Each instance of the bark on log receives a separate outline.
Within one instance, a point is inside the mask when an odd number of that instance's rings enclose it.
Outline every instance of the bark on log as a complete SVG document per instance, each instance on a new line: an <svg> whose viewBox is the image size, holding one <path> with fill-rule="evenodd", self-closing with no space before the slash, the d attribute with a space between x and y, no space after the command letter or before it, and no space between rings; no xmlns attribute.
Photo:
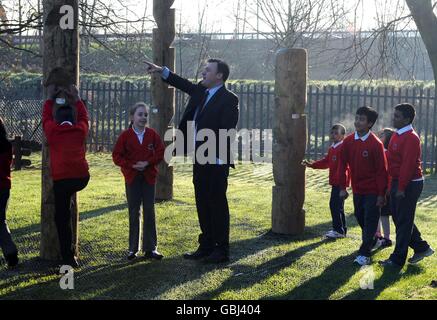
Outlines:
<svg viewBox="0 0 437 320"><path fill-rule="evenodd" d="M57 67L61 67L65 69L66 78L53 80L63 84L67 83L78 85L79 50L78 15L78 0L47 0L43 2L44 26L43 70L44 84L47 82L50 72ZM47 143L44 136L43 140L42 161L42 183L41 206L41 232L40 255L43 259L55 260L60 258L59 241L56 227L54 219L54 204L53 183L50 172L49 159L49 152ZM65 16L65 13L60 14L60 10L63 5L70 5L73 9L73 29L62 29L60 26L61 17ZM76 195L73 195L73 201L72 212L73 240L75 247L76 255L78 255L78 217Z"/></svg>
<svg viewBox="0 0 437 320"><path fill-rule="evenodd" d="M307 139L306 118L304 111L306 103L307 69L307 52L303 49L284 49L277 52L275 78L275 104L273 130L273 173L275 184L272 190L272 231L276 233L297 235L303 233L305 224L305 212L303 208L305 196L305 167L300 163L304 159Z"/></svg>
<svg viewBox="0 0 437 320"><path fill-rule="evenodd" d="M153 14L158 27L153 30L153 62L158 65L162 65L167 66L170 70L174 70L175 64L175 49L170 47L175 37L175 9L170 9L173 4L174 0L154 0L153 5ZM168 85L161 80L159 75L152 76L152 97L153 105L149 116L150 126L156 130L163 140L166 131L173 128L171 121L175 112L175 107L174 88L169 88ZM171 200L173 197L173 167L169 167L164 160L158 167L159 171L156 188L156 200ZM172 142L165 142L166 147Z"/></svg>

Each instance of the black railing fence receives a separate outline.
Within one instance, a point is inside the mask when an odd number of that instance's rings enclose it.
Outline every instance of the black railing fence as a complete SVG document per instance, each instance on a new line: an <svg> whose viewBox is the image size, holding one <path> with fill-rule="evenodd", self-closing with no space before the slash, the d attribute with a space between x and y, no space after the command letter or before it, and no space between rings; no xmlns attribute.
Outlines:
<svg viewBox="0 0 437 320"><path fill-rule="evenodd" d="M366 105L374 106L380 115L373 131L390 126L394 106L401 102L410 102L416 106L417 115L414 125L422 141L422 157L424 168L433 174L437 170L437 109L434 89L381 87L376 88L355 86L310 86L308 88L307 104L306 108L308 133L307 156L313 159L323 156L330 144L329 139L330 128L335 123L343 123L349 132L353 132L353 122L356 108ZM149 82L91 82L85 81L80 84L80 93L88 107L90 122L90 132L88 140L89 151L107 151L111 150L120 132L129 126L128 110L135 102L142 101L152 105ZM36 82L13 87L0 86L0 116L4 119L8 132L11 136L20 135L25 139L41 142L42 130L40 122L42 105L42 90L39 83ZM274 85L253 84L228 84L228 88L238 95L240 102L240 115L238 129L257 129L263 132L272 128L274 97ZM178 124L187 98L181 91L176 91L176 102L174 124ZM267 150L259 150L261 155L270 152ZM260 148L265 148L262 142Z"/></svg>

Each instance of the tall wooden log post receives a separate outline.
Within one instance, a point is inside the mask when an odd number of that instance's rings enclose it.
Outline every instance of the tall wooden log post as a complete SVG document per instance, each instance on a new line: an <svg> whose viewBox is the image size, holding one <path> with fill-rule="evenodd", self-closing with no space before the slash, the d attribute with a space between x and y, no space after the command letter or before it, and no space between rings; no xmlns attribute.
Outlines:
<svg viewBox="0 0 437 320"><path fill-rule="evenodd" d="M303 113L306 104L307 86L307 53L305 49L282 49L277 52L276 58L275 81L275 105L273 127L273 172L275 184L272 191L272 231L276 233L294 235L303 233L305 224L305 212L303 208L305 196L305 167L300 163L304 159L307 139L306 117Z"/></svg>
<svg viewBox="0 0 437 320"><path fill-rule="evenodd" d="M67 86L70 84L74 84L78 85L79 51L78 14L78 0L44 0L43 5L44 26L43 31L44 44L43 53L43 67L44 85L47 81L50 74L53 82L61 86ZM55 260L60 257L59 241L56 227L54 219L54 202L53 183L50 172L49 161L49 152L47 143L44 137L43 145L42 160L42 189L41 212L41 232L40 255L43 259ZM76 196L74 194L72 208L73 243L75 246L76 255L78 255L78 216L77 209ZM51 74L51 72L55 67L60 67L64 69L57 75Z"/></svg>
<svg viewBox="0 0 437 320"><path fill-rule="evenodd" d="M174 70L175 64L175 49L170 47L175 37L175 10L171 8L175 0L153 0L153 14L158 27L153 30L153 62L158 65L167 66L170 70ZM153 106L150 111L150 124L158 133L163 138L166 131L173 128L171 121L175 112L175 103L174 88L169 88L167 84L160 79L160 75L152 75L152 96ZM161 200L169 200L173 198L173 169L164 160L159 166L159 174L156 189L156 199ZM166 141L166 146L171 143Z"/></svg>

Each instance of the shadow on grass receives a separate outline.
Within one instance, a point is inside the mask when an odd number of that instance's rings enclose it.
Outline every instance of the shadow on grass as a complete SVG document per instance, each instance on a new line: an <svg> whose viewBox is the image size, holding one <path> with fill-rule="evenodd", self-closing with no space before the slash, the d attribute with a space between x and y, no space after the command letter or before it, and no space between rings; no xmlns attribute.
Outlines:
<svg viewBox="0 0 437 320"><path fill-rule="evenodd" d="M85 265L75 272L75 289L69 292L59 289L59 275L54 279L30 285L25 288L19 288L2 296L3 299L18 299L38 297L42 299L69 299L84 295L90 298L103 299L154 299L165 293L170 292L179 286L183 286L197 280L201 281L202 277L209 272L222 269L230 269L237 273L246 272L254 274L246 284L248 286L256 282L260 282L286 267L307 253L322 244L322 240L296 249L291 251L284 256L278 257L266 262L259 267L247 267L237 264L239 260L271 247L296 241L310 240L322 237L323 232L330 226L330 222L308 227L302 236L282 236L268 232L260 236L231 243L231 265L209 265L198 262L184 260L181 256L183 251L177 255L158 262L154 261L139 261L135 264L124 261L124 252L116 255L120 258L96 266L91 264ZM241 280L237 277L232 277L218 289L204 294L200 294L194 299L205 299L213 297L228 288L239 287ZM14 282L17 286L19 281L15 278ZM33 276L40 277L37 273ZM39 279L33 279L36 283ZM21 277L21 281L25 280Z"/></svg>
<svg viewBox="0 0 437 320"><path fill-rule="evenodd" d="M112 212L112 211L127 210L128 206L127 203L123 203L115 205L82 212L80 212L80 222L100 216ZM36 224L33 224L25 227L14 229L11 231L14 239L21 236L40 231L40 223ZM193 204L183 201L179 200L175 200L165 201L157 200L156 203L173 203L180 206L184 205L189 206L193 206Z"/></svg>
<svg viewBox="0 0 437 320"><path fill-rule="evenodd" d="M89 219L93 218L115 211L127 209L127 203L119 204L87 211L80 213L80 218L79 218L81 222ZM32 233L40 231L40 223L34 224L24 227L11 230L14 241L17 237L17 242L19 242L19 237Z"/></svg>
<svg viewBox="0 0 437 320"><path fill-rule="evenodd" d="M413 265L409 264L406 269L402 274L399 269L395 269L385 268L380 278L373 282L373 289L363 290L359 288L351 293L344 297L344 299L349 299L353 300L357 299L374 300L380 295L382 291L398 282L401 278L419 274L423 272L423 269L417 265Z"/></svg>
<svg viewBox="0 0 437 320"><path fill-rule="evenodd" d="M327 242L327 240L320 240L320 241L304 246L288 252L284 255L270 260L258 266L254 267L246 265L234 265L230 268L233 273L219 288L199 295L192 299L213 299L220 295L221 292L231 290L240 290L244 288L248 288L257 283L259 283L273 275L288 267L307 253L313 250L322 244Z"/></svg>
<svg viewBox="0 0 437 320"><path fill-rule="evenodd" d="M339 258L325 269L319 276L312 278L285 294L267 297L264 299L327 299L344 284L359 270L358 266L353 265L353 261L356 255L355 251L354 253Z"/></svg>

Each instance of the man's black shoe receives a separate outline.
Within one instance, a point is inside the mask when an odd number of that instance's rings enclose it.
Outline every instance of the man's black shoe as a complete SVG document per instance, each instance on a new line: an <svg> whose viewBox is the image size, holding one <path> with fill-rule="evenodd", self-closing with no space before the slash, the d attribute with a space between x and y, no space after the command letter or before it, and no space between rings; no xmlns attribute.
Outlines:
<svg viewBox="0 0 437 320"><path fill-rule="evenodd" d="M210 263L214 264L221 263L229 262L229 256L226 254L218 250L214 250L213 253L206 257L204 260L205 263Z"/></svg>
<svg viewBox="0 0 437 320"><path fill-rule="evenodd" d="M150 259L161 260L164 256L156 250L152 251L146 251L144 255L144 256L146 259Z"/></svg>
<svg viewBox="0 0 437 320"><path fill-rule="evenodd" d="M204 250L198 249L195 252L191 253L186 253L182 256L186 259L191 260L199 260L205 257L208 257L211 253L211 251Z"/></svg>
<svg viewBox="0 0 437 320"><path fill-rule="evenodd" d="M127 258L127 260L131 261L137 258L137 254L134 252L129 252Z"/></svg>
<svg viewBox="0 0 437 320"><path fill-rule="evenodd" d="M65 259L62 260L62 264L64 265L68 265L72 267L73 268L78 268L79 266L79 264L77 258L73 256L73 257Z"/></svg>

